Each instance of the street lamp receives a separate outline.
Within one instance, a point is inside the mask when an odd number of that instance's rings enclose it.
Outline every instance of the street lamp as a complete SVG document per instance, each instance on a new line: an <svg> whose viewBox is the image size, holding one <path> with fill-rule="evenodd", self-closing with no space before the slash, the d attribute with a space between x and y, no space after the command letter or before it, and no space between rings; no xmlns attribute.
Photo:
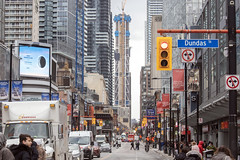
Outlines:
<svg viewBox="0 0 240 160"><path fill-rule="evenodd" d="M171 141L171 133L172 135L171 131L172 133L171 129L172 131L171 126L172 128L171 119L171 106L172 92L172 77L166 78L168 77L162 77L160 78L152 78L152 80L164 79L167 80L169 79L170 91L170 107L169 105L170 111L169 110L170 114L170 129L169 134L170 132L169 141L169 153L167 154L171 155L172 142ZM164 153L167 153L166 143L164 141L165 144ZM165 133L164 140L166 138L166 134ZM164 109L164 113L165 115L165 111Z"/></svg>

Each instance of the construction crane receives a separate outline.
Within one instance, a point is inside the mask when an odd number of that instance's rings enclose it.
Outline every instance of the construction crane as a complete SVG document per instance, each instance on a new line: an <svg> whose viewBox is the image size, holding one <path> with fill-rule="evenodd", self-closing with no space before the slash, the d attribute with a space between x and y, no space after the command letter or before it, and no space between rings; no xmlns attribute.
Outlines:
<svg viewBox="0 0 240 160"><path fill-rule="evenodd" d="M122 106L126 107L125 106L125 85L126 87L125 82L125 66L126 68L125 63L125 29L124 10L126 4L126 0L122 0L122 21L120 27L120 52L121 62L121 66L122 74L120 75L122 79Z"/></svg>

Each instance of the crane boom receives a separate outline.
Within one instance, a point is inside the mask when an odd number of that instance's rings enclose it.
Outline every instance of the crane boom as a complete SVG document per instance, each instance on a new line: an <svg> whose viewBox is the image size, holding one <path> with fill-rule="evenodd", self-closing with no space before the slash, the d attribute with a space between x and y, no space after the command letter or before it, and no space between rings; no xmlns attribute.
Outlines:
<svg viewBox="0 0 240 160"><path fill-rule="evenodd" d="M126 0L122 0L122 10L124 13L125 3L126 5Z"/></svg>

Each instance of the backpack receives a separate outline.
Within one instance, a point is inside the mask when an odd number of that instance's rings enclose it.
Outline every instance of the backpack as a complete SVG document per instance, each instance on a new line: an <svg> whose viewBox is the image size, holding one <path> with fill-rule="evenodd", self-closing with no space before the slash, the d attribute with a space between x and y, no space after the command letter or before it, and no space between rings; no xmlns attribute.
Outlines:
<svg viewBox="0 0 240 160"><path fill-rule="evenodd" d="M191 155L190 155L183 160L201 160L201 158L197 155L193 154Z"/></svg>

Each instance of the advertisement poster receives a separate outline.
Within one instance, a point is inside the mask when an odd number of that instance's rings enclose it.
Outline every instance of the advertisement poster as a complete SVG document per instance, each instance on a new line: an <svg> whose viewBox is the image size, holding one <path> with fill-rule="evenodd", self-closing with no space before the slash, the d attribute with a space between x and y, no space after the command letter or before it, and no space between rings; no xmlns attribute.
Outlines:
<svg viewBox="0 0 240 160"><path fill-rule="evenodd" d="M49 101L50 100L49 93L43 93L41 94L42 100L43 101Z"/></svg>
<svg viewBox="0 0 240 160"><path fill-rule="evenodd" d="M12 83L12 101L22 101L22 80L13 80Z"/></svg>
<svg viewBox="0 0 240 160"><path fill-rule="evenodd" d="M67 104L67 115L70 116L71 116L71 104Z"/></svg>
<svg viewBox="0 0 240 160"><path fill-rule="evenodd" d="M184 91L184 69L173 69L173 91Z"/></svg>
<svg viewBox="0 0 240 160"><path fill-rule="evenodd" d="M0 102L3 101L8 101L9 91L9 82L7 81L0 81Z"/></svg>
<svg viewBox="0 0 240 160"><path fill-rule="evenodd" d="M169 109L170 103L170 94L162 94L162 108L165 109Z"/></svg>
<svg viewBox="0 0 240 160"><path fill-rule="evenodd" d="M20 63L20 74L21 76L40 77L46 78L49 77L50 65L50 48L45 47L31 46L20 45L19 49Z"/></svg>
<svg viewBox="0 0 240 160"><path fill-rule="evenodd" d="M52 93L51 98L51 100L59 100L59 93Z"/></svg>

